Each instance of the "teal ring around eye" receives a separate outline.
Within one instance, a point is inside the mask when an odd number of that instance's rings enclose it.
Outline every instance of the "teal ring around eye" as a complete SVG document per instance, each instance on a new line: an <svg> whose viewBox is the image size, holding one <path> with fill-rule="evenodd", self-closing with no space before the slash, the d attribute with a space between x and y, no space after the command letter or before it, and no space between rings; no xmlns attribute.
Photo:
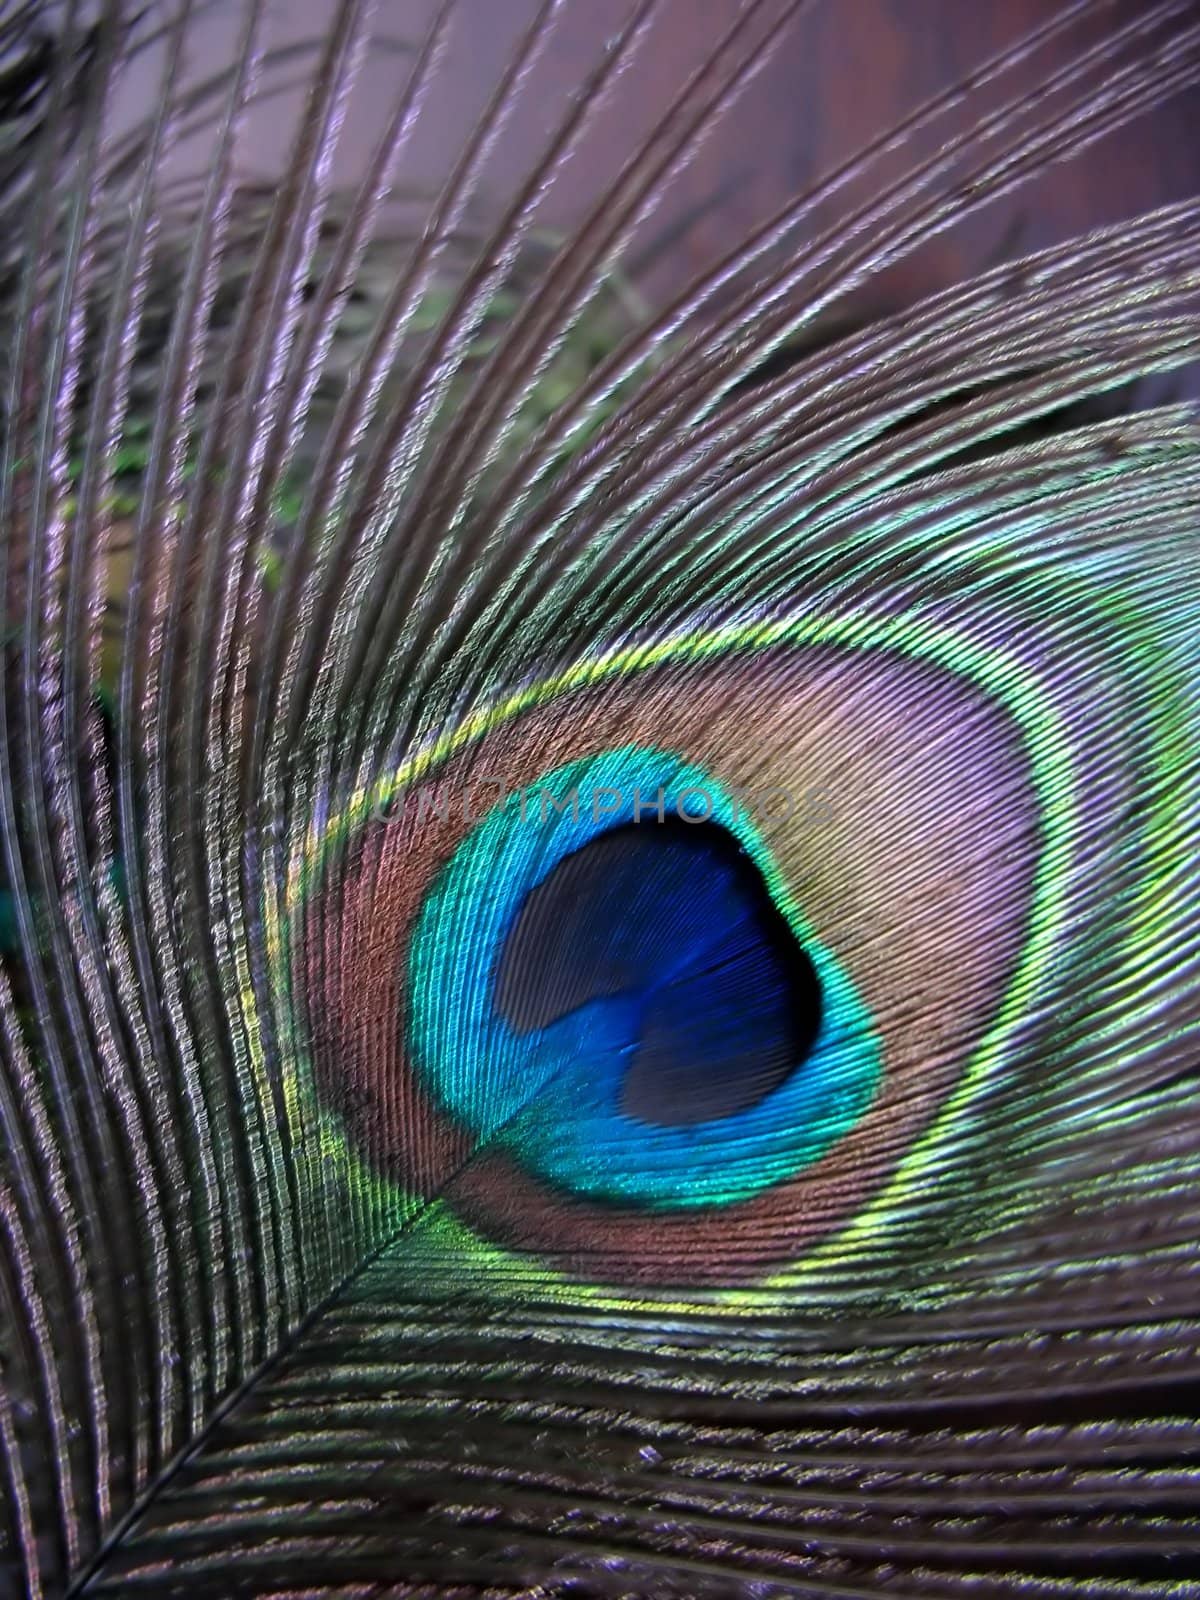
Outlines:
<svg viewBox="0 0 1200 1600"><path fill-rule="evenodd" d="M662 749L627 747L561 765L522 795L509 795L478 822L431 885L418 916L409 953L409 1048L415 1070L429 1094L481 1143L501 1147L532 1176L589 1199L659 1208L718 1206L745 1199L814 1163L855 1126L870 1105L882 1072L882 1051L868 1013L839 962L814 936L789 900L754 824L729 791L703 770ZM526 897L561 860L606 830L646 816L661 787L667 808L676 809L687 790L703 792L711 821L729 830L754 859L776 904L814 965L823 995L822 1023L807 1059L783 1083L747 1110L685 1126L647 1125L618 1108L626 1057L603 1047L606 1026L620 1030L619 997L596 1000L532 1034L517 1034L494 1007L494 978L505 939ZM593 798L603 790L609 796L600 815ZM571 811L572 789L585 802Z"/></svg>

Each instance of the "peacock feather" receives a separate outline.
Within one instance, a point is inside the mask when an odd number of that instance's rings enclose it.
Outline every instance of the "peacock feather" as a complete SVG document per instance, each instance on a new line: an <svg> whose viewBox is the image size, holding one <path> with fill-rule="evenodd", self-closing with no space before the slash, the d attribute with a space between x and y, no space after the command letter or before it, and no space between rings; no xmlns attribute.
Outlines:
<svg viewBox="0 0 1200 1600"><path fill-rule="evenodd" d="M888 294L935 240L1200 79L1200 18L1190 0L1068 4L739 236L681 290L636 288L655 231L714 128L736 123L804 0L674 8L667 0L439 0L428 5L331 0L310 37L256 0L18 4L0 7L0 717L0 1596L293 1600L809 1597L1179 1597L1200 1592L1200 850L1200 435L1186 373L1200 346L1200 201L1174 201L898 301ZM648 69L668 25L688 44L669 89ZM245 146L284 129L277 173L249 174ZM446 89L464 52L483 88L470 107ZM591 40L588 63L563 85L567 30Z"/></svg>

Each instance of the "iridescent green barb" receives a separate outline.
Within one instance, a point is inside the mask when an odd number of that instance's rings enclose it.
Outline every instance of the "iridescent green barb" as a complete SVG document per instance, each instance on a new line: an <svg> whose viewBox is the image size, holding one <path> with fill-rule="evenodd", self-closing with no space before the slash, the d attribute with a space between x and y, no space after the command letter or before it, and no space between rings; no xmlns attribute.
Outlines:
<svg viewBox="0 0 1200 1600"><path fill-rule="evenodd" d="M137 10L114 1L0 12L0 558L5 666L0 743L0 1595L373 1600L417 1596L902 1597L1184 1597L1200 1583L1197 1032L1200 1028L1200 431L1185 386L1200 345L1200 201L1179 201L990 268L904 309L855 320L896 262L1200 78L1200 19L1185 1L1068 5L777 213L656 310L630 287L631 265L685 168L810 10L801 0L746 0L717 19L652 108L643 89L672 25L668 0L507 8L329 3L313 38L283 39L258 0ZM301 100L280 172L246 173L247 135L287 110ZM455 124L454 65L503 33L486 86ZM568 28L596 47L575 82L563 82ZM198 79L194 48L221 33L229 56Z"/></svg>

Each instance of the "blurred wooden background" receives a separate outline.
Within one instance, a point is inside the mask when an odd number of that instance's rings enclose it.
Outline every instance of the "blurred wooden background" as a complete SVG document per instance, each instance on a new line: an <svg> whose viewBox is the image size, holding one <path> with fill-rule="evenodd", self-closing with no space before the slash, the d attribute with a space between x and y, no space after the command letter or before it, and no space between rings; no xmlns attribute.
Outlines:
<svg viewBox="0 0 1200 1600"><path fill-rule="evenodd" d="M1059 0L808 0L784 27L774 54L666 192L633 252L651 300L661 300L723 254L777 208L921 104L1063 9ZM998 259L1200 190L1200 93L1190 91L947 232L889 275L884 292L889 302L909 300ZM560 226L581 215L636 138L654 126L692 68L743 7L735 0L661 0L633 71L624 76L582 158L573 161L546 199L546 220ZM536 10L536 0L460 0L438 89L425 106L400 174L404 182L427 187L460 149L463 133L495 83L497 70ZM484 199L504 198L628 12L632 0L563 0L548 45L480 185ZM350 105L334 175L352 178L405 77L411 53L373 46ZM1022 90L1120 28L1145 18L1149 0L1088 0L1078 23L1014 78ZM293 137L300 96L295 92L273 98L253 114L241 147L248 174L269 176ZM195 73L217 72L229 53L243 12L239 0L219 0L196 27ZM268 37L275 44L315 37L332 13L334 0L272 0ZM399 44L420 40L433 0L380 0L373 27ZM951 126L963 127L996 99L985 95L958 107ZM915 142L905 159L930 153L930 142ZM129 112L146 112L133 91Z"/></svg>

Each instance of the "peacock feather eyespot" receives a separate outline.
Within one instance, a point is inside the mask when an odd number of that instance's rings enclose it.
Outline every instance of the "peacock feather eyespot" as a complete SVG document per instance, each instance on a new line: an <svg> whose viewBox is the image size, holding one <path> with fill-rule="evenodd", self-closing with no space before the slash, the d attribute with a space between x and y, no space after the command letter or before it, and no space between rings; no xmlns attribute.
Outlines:
<svg viewBox="0 0 1200 1600"><path fill-rule="evenodd" d="M1200 28L1191 0L1074 0L1021 37L1006 14L946 7L940 48L995 33L999 48L888 132L842 140L876 89L920 65L923 18L890 32L886 0L849 22L829 0L741 0L719 16L669 0L327 0L317 29L257 0L0 8L0 1600L841 1599L1182 1600L1200 1584L1200 1074L1200 432L1192 403L1200 331L1193 125ZM976 248L1015 188L1014 222L984 266ZM721 162L743 176L696 210ZM1166 134L1132 143L1151 109Z"/></svg>
<svg viewBox="0 0 1200 1600"><path fill-rule="evenodd" d="M969 659L962 639L896 616L831 618L814 615L681 638L592 662L515 696L461 754L406 791L353 866L339 905L341 994L326 986L317 1081L330 1103L354 1086L345 1135L373 1171L419 1181L492 1241L544 1252L560 1268L619 1282L760 1282L783 1262L793 1271L842 1225L895 1204L917 1136L957 1122L1027 1023L1057 911L1054 877L1038 892L1039 864L1065 841L1069 771L1062 749L1037 750L1039 700L1005 652ZM719 1075L748 1075L749 1106L723 1117L637 1118L623 1104L651 1050L670 1094L702 1094L706 1048ZM803 1001L797 958L808 967L818 1024L782 1074L773 1058L798 1028L787 1012ZM362 1026L361 973L382 967L381 947L393 953L362 1059L349 1032ZM771 793L789 801L790 819L771 827ZM754 1072L775 1073L771 1092L752 1096ZM396 1043L381 1055L377 1039L392 1024ZM1043 817L1038 790L1060 802ZM731 882L728 844L743 866ZM705 895L725 909L703 916ZM815 791L820 809L795 804Z"/></svg>

